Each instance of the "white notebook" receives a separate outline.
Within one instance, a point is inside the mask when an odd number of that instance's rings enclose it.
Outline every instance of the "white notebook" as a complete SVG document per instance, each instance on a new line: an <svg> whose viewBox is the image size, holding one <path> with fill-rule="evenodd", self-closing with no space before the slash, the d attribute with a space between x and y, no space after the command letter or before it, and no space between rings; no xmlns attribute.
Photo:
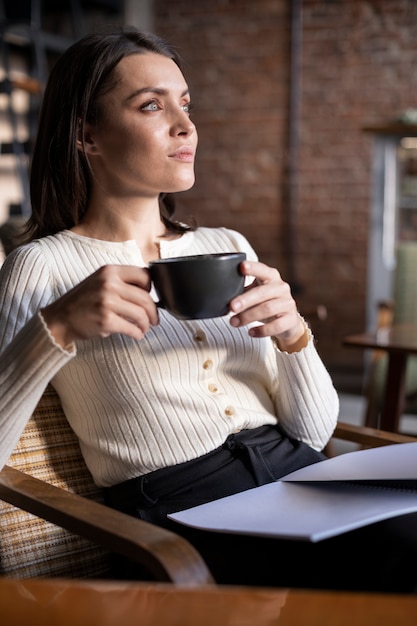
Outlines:
<svg viewBox="0 0 417 626"><path fill-rule="evenodd" d="M381 520L417 511L417 442L385 446L343 454L295 471L275 482L169 515L171 519L183 524L203 530L301 540L316 542Z"/></svg>

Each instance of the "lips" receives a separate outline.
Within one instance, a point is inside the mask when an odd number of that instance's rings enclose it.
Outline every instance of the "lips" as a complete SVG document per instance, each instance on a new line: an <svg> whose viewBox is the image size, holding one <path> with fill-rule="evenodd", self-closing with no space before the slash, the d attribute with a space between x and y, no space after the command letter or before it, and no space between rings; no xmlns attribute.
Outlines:
<svg viewBox="0 0 417 626"><path fill-rule="evenodd" d="M192 162L194 159L194 151L193 147L185 146L168 155L170 159L171 158L179 160L186 162Z"/></svg>

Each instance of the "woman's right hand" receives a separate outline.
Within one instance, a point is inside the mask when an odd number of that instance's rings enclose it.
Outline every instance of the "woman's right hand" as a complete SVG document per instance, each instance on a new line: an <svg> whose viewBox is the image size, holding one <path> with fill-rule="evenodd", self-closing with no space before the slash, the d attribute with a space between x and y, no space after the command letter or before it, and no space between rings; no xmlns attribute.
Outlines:
<svg viewBox="0 0 417 626"><path fill-rule="evenodd" d="M151 327L159 322L158 310L149 293L151 285L150 275L148 269L124 265L108 265L102 267L54 302L40 311L55 341L64 348L69 348L73 341L108 336L114 333L121 333L140 340Z"/></svg>

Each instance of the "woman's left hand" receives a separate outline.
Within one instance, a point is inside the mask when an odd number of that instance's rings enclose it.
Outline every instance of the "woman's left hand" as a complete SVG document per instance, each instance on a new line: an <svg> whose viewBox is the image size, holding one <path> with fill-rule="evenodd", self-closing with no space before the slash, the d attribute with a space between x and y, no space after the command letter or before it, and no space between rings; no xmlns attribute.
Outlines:
<svg viewBox="0 0 417 626"><path fill-rule="evenodd" d="M231 301L230 310L232 314L231 321L232 326L239 327L256 322L262 322L250 328L249 333L252 337L265 337L270 336L275 337L281 350L292 352L300 349L306 345L308 341L306 327L298 312L295 300L292 296L290 286L281 277L277 269L268 266L260 262L244 261L240 267L242 274L255 277L253 283L247 287L243 293Z"/></svg>

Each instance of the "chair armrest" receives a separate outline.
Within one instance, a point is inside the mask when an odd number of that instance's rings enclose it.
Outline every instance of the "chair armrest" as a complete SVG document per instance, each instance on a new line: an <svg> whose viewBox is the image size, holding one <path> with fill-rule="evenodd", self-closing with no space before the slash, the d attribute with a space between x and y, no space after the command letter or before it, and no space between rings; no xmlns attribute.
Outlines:
<svg viewBox="0 0 417 626"><path fill-rule="evenodd" d="M9 503L81 536L114 552L125 556L147 567L159 581L192 586L215 583L203 559L190 543L175 533L112 509L106 506L40 480L6 465L0 473L0 498Z"/></svg>
<svg viewBox="0 0 417 626"><path fill-rule="evenodd" d="M358 426L342 422L338 422L335 430L333 436L335 438L353 442L366 446L374 447L399 443L416 442L417 438L410 436L372 428L364 426Z"/></svg>

